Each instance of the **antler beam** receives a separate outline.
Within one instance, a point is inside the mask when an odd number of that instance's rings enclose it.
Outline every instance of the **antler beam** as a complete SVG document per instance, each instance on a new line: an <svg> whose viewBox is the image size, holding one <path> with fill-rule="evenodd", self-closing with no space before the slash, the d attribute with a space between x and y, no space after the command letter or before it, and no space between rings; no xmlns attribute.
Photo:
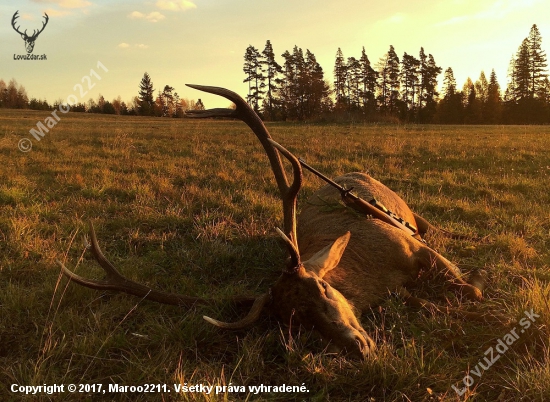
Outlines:
<svg viewBox="0 0 550 402"><path fill-rule="evenodd" d="M188 86L195 89L224 97L233 102L236 106L236 110L230 109L190 110L186 112L186 117L196 118L219 117L234 118L239 119L246 123L259 139L267 154L282 198L284 215L284 229L286 234L290 238L297 244L296 223L296 196L302 185L302 176L295 173L293 182L290 186L280 157L278 153L270 142L271 137L267 129L262 121L244 99L234 92L224 88L191 84L185 84Z"/></svg>

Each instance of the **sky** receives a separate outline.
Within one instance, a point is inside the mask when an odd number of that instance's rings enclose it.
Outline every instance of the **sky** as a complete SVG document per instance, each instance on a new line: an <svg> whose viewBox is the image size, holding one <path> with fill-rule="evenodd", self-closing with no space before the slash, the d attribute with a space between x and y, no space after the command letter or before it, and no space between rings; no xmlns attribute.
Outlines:
<svg viewBox="0 0 550 402"><path fill-rule="evenodd" d="M143 73L148 71L156 91L170 84L182 98L201 99L207 108L229 106L228 100L185 87L185 83L221 86L246 96L243 68L245 50L250 44L262 51L267 40L271 41L279 63L284 62L280 55L296 46L312 51L325 72L325 78L332 82L335 54L340 47L345 57L360 57L363 46L373 66L393 45L400 59L405 51L417 57L421 47L444 69L452 67L459 90L469 76L475 82L483 69L488 78L493 67L503 90L506 85L509 62L533 24L537 24L543 39L543 50L550 55L550 2L546 0L390 0L381 1L353 0L182 0L119 1L95 0L35 0L13 1L0 0L0 78L7 82L12 78L25 87L29 96L52 102L69 99L85 102L102 94L109 101L119 96L128 103L137 94ZM16 10L19 16L16 23L20 31L30 33L42 27L45 12L49 17L48 24L36 39L33 55L46 55L46 60L14 60L16 56L26 54L24 41L10 24ZM439 78L441 88L443 73Z"/></svg>

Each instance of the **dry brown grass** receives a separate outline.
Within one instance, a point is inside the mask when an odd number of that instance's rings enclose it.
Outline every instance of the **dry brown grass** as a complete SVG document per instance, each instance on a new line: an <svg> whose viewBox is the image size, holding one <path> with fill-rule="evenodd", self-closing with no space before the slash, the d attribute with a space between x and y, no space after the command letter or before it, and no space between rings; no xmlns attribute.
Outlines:
<svg viewBox="0 0 550 402"><path fill-rule="evenodd" d="M275 139L331 176L354 170L366 170L403 196L412 208L442 228L481 237L481 241L453 240L434 235L430 240L445 255L465 268L484 267L490 272L490 285L482 306L463 304L464 308L496 309L518 318L530 308L541 316L493 366L484 372L467 393L459 398L451 386L463 387L462 380L484 356L484 352L510 330L412 310L393 299L361 318L366 330L376 338L379 349L377 356L364 362L323 355L312 334L304 332L290 334L269 317L247 332L222 332L200 319L203 314L233 319L245 313L222 301L231 294L261 294L277 276L285 256L272 229L281 223L281 207L265 155L253 134L241 122L181 120L69 114L26 155L17 150L17 141L48 113L0 110L0 399L21 400L20 394L10 393L11 384L31 385L76 383L133 385L168 384L172 393L95 395L93 400L244 400L505 401L550 399L549 323L550 145L549 127L314 125L272 124L268 126ZM83 250L80 239L89 220L93 220L105 253L128 277L164 290L216 298L218 305L186 311L117 294L94 292L59 279L58 258L83 274L100 276L100 271ZM186 383L207 385L306 385L309 393L279 394L221 393L217 395L175 394L172 384ZM439 283L429 283L421 290L427 298L459 304ZM91 400L91 394L68 394L31 396L25 400ZM301 200L321 185L313 176L308 176Z"/></svg>

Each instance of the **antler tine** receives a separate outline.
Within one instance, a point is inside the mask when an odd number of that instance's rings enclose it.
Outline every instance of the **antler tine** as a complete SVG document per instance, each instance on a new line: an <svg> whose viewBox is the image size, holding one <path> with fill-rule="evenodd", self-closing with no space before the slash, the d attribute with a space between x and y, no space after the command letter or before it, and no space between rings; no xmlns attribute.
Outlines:
<svg viewBox="0 0 550 402"><path fill-rule="evenodd" d="M298 159L291 152L281 145L272 139L268 139L268 142L280 152L288 159L292 166L293 170L293 182L288 191L287 196L289 199L289 203L296 205L297 200L297 196L302 186L303 182L303 173L301 165ZM293 209L292 226L292 235L291 239L297 251L298 251L298 246L296 228L296 208Z"/></svg>
<svg viewBox="0 0 550 402"><path fill-rule="evenodd" d="M185 84L188 86L195 89L225 97L236 105L236 109L214 109L203 111L191 111L189 117L231 117L240 119L248 125L260 141L266 152L268 157L282 198L284 215L284 227L285 231L290 238L296 239L296 197L297 191L301 185L301 181L294 180L292 185L289 184L280 156L269 141L271 137L263 122L245 100L236 93L224 88L191 84Z"/></svg>
<svg viewBox="0 0 550 402"><path fill-rule="evenodd" d="M46 15L42 18L45 18L45 22L43 22L43 27L36 33L33 32L33 36L31 37L37 37L45 28L49 20L47 13L43 13Z"/></svg>
<svg viewBox="0 0 550 402"><path fill-rule="evenodd" d="M187 296L159 291L134 281L125 278L103 254L99 246L95 232L92 224L90 221L90 233L92 242L91 249L93 256L106 273L106 278L103 280L94 280L82 277L69 270L61 261L58 261L62 269L63 274L73 281L83 286L93 289L119 291L149 300L172 305L189 306L210 304L209 300L201 298Z"/></svg>
<svg viewBox="0 0 550 402"><path fill-rule="evenodd" d="M42 28L38 30L34 29L33 32L32 36L29 37L35 39L45 28L49 20L48 14L44 13L46 15L42 18L45 18L45 22L43 22L43 24Z"/></svg>
<svg viewBox="0 0 550 402"><path fill-rule="evenodd" d="M19 31L19 26L16 27L15 25L17 17L18 18L19 18L18 11L18 9L14 14L12 18L12 26L16 32L22 35L23 35L23 33Z"/></svg>
<svg viewBox="0 0 550 402"><path fill-rule="evenodd" d="M253 323L258 320L261 315L266 304L270 303L270 293L265 293L256 298L247 316L240 320L236 322L225 322L217 320L207 316L203 316L203 320L204 319L211 324L223 329L241 329L247 327Z"/></svg>

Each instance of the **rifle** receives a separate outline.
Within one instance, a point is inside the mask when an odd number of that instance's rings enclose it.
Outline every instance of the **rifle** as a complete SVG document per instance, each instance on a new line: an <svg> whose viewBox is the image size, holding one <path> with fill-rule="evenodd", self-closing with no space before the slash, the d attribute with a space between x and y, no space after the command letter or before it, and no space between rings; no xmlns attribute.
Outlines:
<svg viewBox="0 0 550 402"><path fill-rule="evenodd" d="M418 240L424 242L415 226L394 214L393 212L387 209L384 205L374 198L368 202L352 193L353 188L347 189L330 179L306 163L303 159L299 158L299 161L302 166L316 175L320 178L340 191L341 197L345 205L357 211L362 214L370 215L394 226L404 231Z"/></svg>

